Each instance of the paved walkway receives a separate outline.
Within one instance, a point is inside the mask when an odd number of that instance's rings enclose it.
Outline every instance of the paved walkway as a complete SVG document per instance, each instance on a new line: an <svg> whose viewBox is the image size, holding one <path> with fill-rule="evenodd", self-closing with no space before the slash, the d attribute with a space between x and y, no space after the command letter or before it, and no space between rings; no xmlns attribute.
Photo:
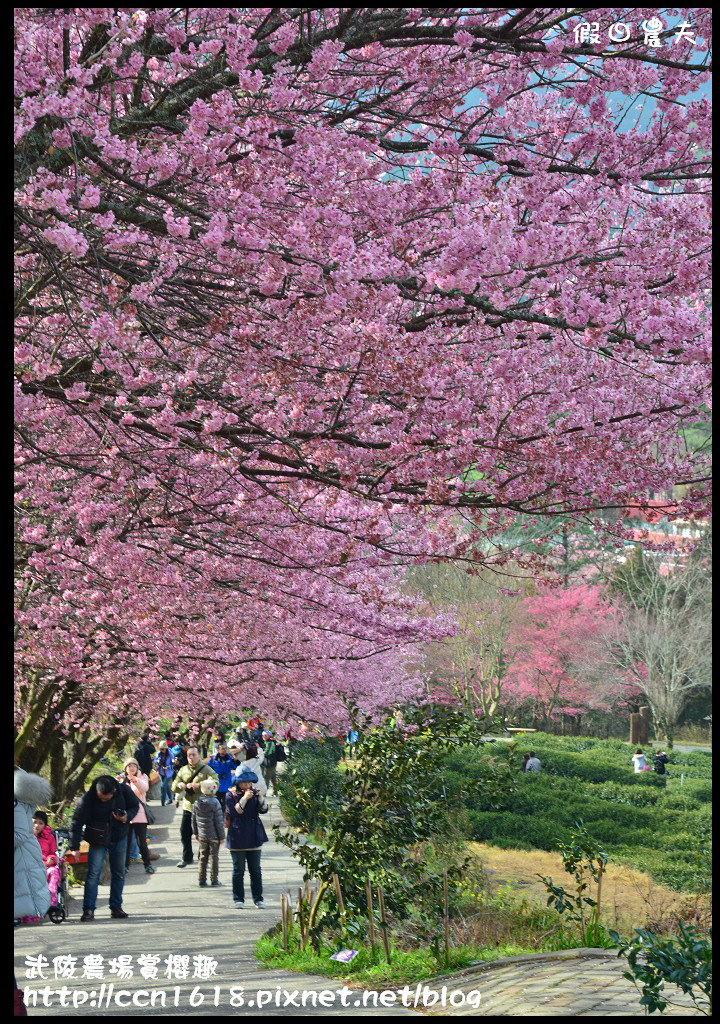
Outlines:
<svg viewBox="0 0 720 1024"><path fill-rule="evenodd" d="M230 857L227 850L220 850L220 888L198 888L196 867L176 868L180 855L179 827L180 813L173 806L151 805L158 821L148 829L154 838L150 848L161 854L155 875L146 875L142 865L130 865L124 892L124 907L130 916L126 921L110 919L108 905L109 887L101 884L95 922L81 923L82 891L74 888L70 919L58 926L48 922L15 928L15 971L19 986L40 989L47 985L56 994L64 984L70 991L68 1007L61 1007L58 995L52 994L53 1006L29 1005L29 1014L54 1016L187 1015L342 1015L352 1011L339 1009L339 999L324 997L331 1006L311 1005L321 992L336 992L343 984L330 979L262 968L254 957L253 948L258 938L280 919L280 896L290 888L294 895L302 881L301 869L285 847L275 843L270 825L280 820L275 799L271 799L271 810L264 820L271 841L263 847L262 864L266 910L257 910L250 901L243 910L233 908ZM167 978L165 961L169 954L190 956L190 978ZM192 978L194 955L212 956L218 963L216 976L209 979ZM77 957L77 977L55 980L53 958L67 954ZM153 954L161 956L157 980L144 980L138 971L137 956ZM45 980L27 979L25 957L42 954L49 962ZM82 978L84 958L95 953L105 957L103 979ZM109 972L109 959L131 955L135 975L127 980ZM399 1006L391 1009L370 1004L356 1011L373 1015L418 1015L417 1011ZM122 1006L113 1004L118 989L134 993L139 1004ZM158 993L154 1007L140 1008L146 993L165 991L165 1008ZM191 992L197 987L206 998L203 1006L191 1007ZM233 1005L231 986L241 990L244 1006ZM260 991L269 1002L259 1011L257 1002ZM73 993L88 1002L73 1008ZM116 985L106 1006L110 983ZM362 998L362 993L353 993L348 999Z"/></svg>
<svg viewBox="0 0 720 1024"><path fill-rule="evenodd" d="M30 1004L30 1015L62 1016L179 1015L203 1016L226 1015L304 1016L356 1014L418 1016L409 997L393 1006L375 1005L379 997L355 988L340 997L341 981L260 967L252 952L257 939L279 920L280 895L289 888L295 893L302 879L300 870L286 848L274 842L270 826L280 819L274 799L265 825L272 840L263 848L263 875L267 909L261 912L248 903L243 911L234 909L230 885L231 861L227 851L221 851L220 888L198 889L196 868L176 868L180 855L179 814L173 806L153 807L158 821L149 829L154 838L151 847L161 854L156 875L147 876L141 865L131 865L126 882L124 905L130 916L126 921L109 919L108 886L100 886L95 922L80 924L81 890L74 889L70 918L65 923L18 926L15 930L15 972L20 986L38 991L37 1005ZM439 1002L428 1012L446 1015L514 1016L527 1015L568 1016L642 1014L635 988L622 977L623 964L613 955L591 950L581 957L574 952L508 959L501 964L484 965L424 984L439 992L480 992L480 1006L444 1007ZM154 953L160 958L157 980L141 977L137 957ZM189 978L167 977L167 956L189 957ZM193 977L197 954L213 957L218 963L215 977ZM76 956L76 977L55 977L53 958ZM84 957L103 956L104 977L94 979L83 977ZM46 957L45 979L27 978L26 957ZM110 960L130 956L134 974L130 979L110 970ZM687 1016L697 1011L687 1008L670 1012ZM49 1005L43 1005L43 990L47 985ZM684 1007L692 1005L681 995Z"/></svg>
<svg viewBox="0 0 720 1024"><path fill-rule="evenodd" d="M488 964L468 969L441 982L454 992L479 992L479 1006L476 1010L466 1006L458 1008L436 1006L428 1009L428 1013L442 1015L518 1016L632 1016L645 1015L637 991L631 982L622 977L627 964L612 952L590 949L508 958L496 964ZM666 996L680 1006L668 1006L664 1015L702 1015L689 998L673 986L666 986ZM438 986L441 979L437 979L431 984Z"/></svg>

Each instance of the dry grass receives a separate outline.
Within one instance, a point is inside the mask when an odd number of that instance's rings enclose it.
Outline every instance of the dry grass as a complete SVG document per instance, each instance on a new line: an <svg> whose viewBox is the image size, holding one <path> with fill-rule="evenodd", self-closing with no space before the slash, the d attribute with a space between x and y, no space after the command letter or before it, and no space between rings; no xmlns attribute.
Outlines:
<svg viewBox="0 0 720 1024"><path fill-rule="evenodd" d="M601 919L605 925L625 931L638 927L650 926L659 931L672 930L677 920L709 925L711 910L710 895L693 896L680 894L654 881L646 872L610 863L604 876L602 894ZM491 887L509 884L524 896L546 904L547 894L536 874L552 877L556 884L561 884L570 890L572 880L565 874L560 854L543 851L527 851L497 848L487 843L468 843L468 853L480 860Z"/></svg>

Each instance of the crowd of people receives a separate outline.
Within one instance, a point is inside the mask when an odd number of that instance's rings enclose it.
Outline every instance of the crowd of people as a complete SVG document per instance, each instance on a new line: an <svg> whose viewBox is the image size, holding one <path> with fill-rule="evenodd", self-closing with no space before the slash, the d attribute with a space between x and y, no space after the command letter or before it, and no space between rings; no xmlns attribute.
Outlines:
<svg viewBox="0 0 720 1024"><path fill-rule="evenodd" d="M68 852L76 857L83 840L87 845L87 870L84 889L82 921L94 920L100 877L107 859L110 871L110 912L112 918L127 918L123 905L124 883L129 864L141 861L148 875L156 872L152 862L160 857L148 846L148 828L155 820L147 801L156 797L163 807L173 802L180 811L181 869L195 864L194 841L198 848L198 887L219 886L220 847L224 843L232 859L232 896L235 907L245 907L245 871L249 873L252 902L259 908L264 908L260 850L268 838L260 816L268 813L268 794L277 795L277 767L309 732L304 723L284 731L281 739L256 715L244 720L230 734L218 729L208 743L199 743L190 736L172 728L154 745L149 731L143 733L131 756L125 759L120 774L97 776L74 808ZM29 820L21 843L16 839L16 867L18 850L27 866L22 873L33 896L23 891L18 905L16 882L16 919L23 921L39 920L51 905L56 905L60 877L56 841L45 811L32 805L47 802L49 795L45 781L16 769L16 838L18 834L18 817ZM653 770L664 776L669 759L664 749L654 753L652 767L639 747L630 759L636 773ZM533 749L522 756L521 771L538 775L543 765ZM359 735L352 728L342 733L347 755L352 756ZM41 798L18 800L18 786L21 792Z"/></svg>
<svg viewBox="0 0 720 1024"><path fill-rule="evenodd" d="M268 790L277 795L277 765L288 757L283 741L256 715L242 721L230 736L218 729L209 743L199 743L186 733L170 728L155 747L149 731L144 732L119 774L98 776L77 804L73 815L69 853L75 858L84 840L88 847L81 922L95 919L99 880L107 859L110 871L110 912L112 918L127 918L123 905L124 880L130 863L141 861L148 875L157 870L151 862L159 856L148 847L148 828L155 820L147 800L157 798L162 806L172 803L180 809L181 869L195 864L194 840L198 847L198 887L219 886L220 847L224 843L232 858L232 898L236 908L245 907L245 872L249 874L252 901L257 908L264 909L260 850L268 838L260 817L268 811ZM289 727L282 737L290 750L303 734L302 722L297 735Z"/></svg>

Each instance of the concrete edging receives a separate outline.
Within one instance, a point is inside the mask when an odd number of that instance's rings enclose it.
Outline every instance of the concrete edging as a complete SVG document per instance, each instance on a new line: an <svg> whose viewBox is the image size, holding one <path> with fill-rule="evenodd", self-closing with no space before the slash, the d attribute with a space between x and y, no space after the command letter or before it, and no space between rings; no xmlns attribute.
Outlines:
<svg viewBox="0 0 720 1024"><path fill-rule="evenodd" d="M446 983L450 980L463 978L478 973L514 965L529 964L540 962L552 962L577 959L600 959L605 958L618 959L616 950L601 949L594 947L579 947L571 949L510 956L493 961L477 961L468 967L451 975L439 975L428 980L423 984L429 984L436 981Z"/></svg>

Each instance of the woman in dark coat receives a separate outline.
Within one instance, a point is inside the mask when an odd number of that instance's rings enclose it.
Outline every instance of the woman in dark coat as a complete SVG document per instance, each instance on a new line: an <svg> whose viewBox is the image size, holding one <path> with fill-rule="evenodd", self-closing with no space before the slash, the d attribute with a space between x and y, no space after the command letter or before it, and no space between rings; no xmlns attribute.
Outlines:
<svg viewBox="0 0 720 1024"><path fill-rule="evenodd" d="M244 878L246 864L249 872L252 897L256 907L264 909L261 868L260 864L261 848L268 838L259 815L267 812L268 807L264 797L254 788L259 779L254 772L245 771L240 774L226 796L226 825L227 831L226 846L230 851L233 863L232 880L234 904L237 909L245 906Z"/></svg>

